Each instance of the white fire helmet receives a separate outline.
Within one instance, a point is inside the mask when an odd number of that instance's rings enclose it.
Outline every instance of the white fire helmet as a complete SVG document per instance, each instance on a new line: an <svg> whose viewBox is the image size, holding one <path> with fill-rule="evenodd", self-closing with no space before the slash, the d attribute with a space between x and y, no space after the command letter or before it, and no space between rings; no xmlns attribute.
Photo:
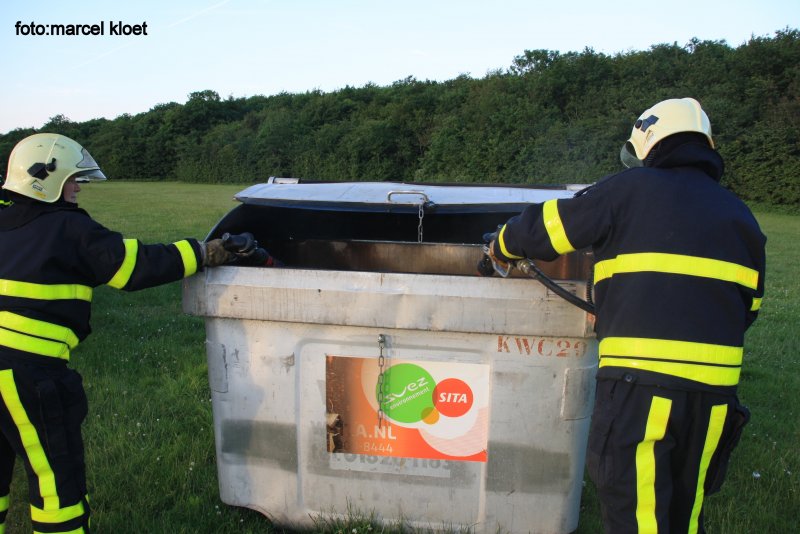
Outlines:
<svg viewBox="0 0 800 534"><path fill-rule="evenodd" d="M64 183L70 178L74 176L78 182L106 180L106 177L88 151L75 141L63 135L50 133L38 133L30 136L18 142L10 154L7 176L2 188L33 199L49 203L55 202L61 198Z"/></svg>
<svg viewBox="0 0 800 534"><path fill-rule="evenodd" d="M695 132L705 135L711 147L714 149L710 121L698 102L692 98L662 100L641 114L635 123L630 137L623 146L620 155L622 163L627 167L633 167L642 166L645 159L655 145L670 135L686 132Z"/></svg>

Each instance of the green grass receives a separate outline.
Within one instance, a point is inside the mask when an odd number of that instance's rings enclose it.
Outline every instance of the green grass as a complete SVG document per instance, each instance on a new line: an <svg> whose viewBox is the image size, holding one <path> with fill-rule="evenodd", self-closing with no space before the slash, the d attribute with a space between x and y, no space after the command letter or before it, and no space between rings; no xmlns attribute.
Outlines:
<svg viewBox="0 0 800 534"><path fill-rule="evenodd" d="M800 246L797 241L800 231L800 216L780 214L756 213L763 231L768 236L766 290L760 317L747 334L739 397L751 410L752 418L734 455L726 484L719 495L710 497L707 516L715 532L728 533L762 532L769 533L797 532L797 514L800 508L800 407L798 396L800 392L800 342L797 337L800 323L800 282L796 279L800 271Z"/></svg>
<svg viewBox="0 0 800 534"><path fill-rule="evenodd" d="M206 369L203 320L182 314L180 283L126 294L103 286L96 290L93 311L93 335L74 352L72 365L83 374L91 410L84 427L94 530L100 533L267 533L276 531L262 514L221 504L218 493L211 408ZM757 215L768 238L767 293L759 320L748 334L740 397L754 415L735 454L723 492L707 499L706 522L709 534L794 533L800 502L800 413L797 400L800 387L800 344L796 334L800 312L800 285L795 278L800 262L800 216L762 212ZM236 205L231 196L245 186L114 182L85 186L79 196L81 204L102 224L147 243L169 242L185 237L203 237L221 216ZM402 530L382 527L372 522L368 511L354 512L348 522L319 520L314 532L367 534ZM24 474L18 464L14 482L7 534L30 532ZM590 481L586 481L578 534L601 532L598 504Z"/></svg>

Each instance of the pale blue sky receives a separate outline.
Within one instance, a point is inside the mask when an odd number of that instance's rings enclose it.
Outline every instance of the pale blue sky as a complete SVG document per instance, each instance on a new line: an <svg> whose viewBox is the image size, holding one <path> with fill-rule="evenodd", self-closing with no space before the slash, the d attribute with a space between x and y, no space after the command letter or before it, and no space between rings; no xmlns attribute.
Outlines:
<svg viewBox="0 0 800 534"><path fill-rule="evenodd" d="M4 77L0 89L0 134L18 127L39 127L57 113L76 121L145 112L158 103L185 102L189 93L212 88L224 98L313 90L332 91L346 86L385 85L406 77L444 81L464 73L480 79L489 71L507 68L526 48L581 52L586 46L607 54L647 49L653 44L678 42L682 46L694 36L702 40L725 40L735 48L754 36L769 36L786 27L800 28L800 0L725 1L685 0L642 2L625 1L451 0L193 0L81 1L3 0L0 6L0 47ZM25 24L105 24L105 36L18 36L15 22ZM109 20L138 25L146 21L148 36L110 36Z"/></svg>

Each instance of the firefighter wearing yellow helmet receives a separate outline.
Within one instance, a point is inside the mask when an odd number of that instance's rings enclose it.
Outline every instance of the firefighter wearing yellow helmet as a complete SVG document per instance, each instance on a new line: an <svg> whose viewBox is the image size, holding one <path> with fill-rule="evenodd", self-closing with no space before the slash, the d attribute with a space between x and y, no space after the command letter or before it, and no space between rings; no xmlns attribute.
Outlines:
<svg viewBox="0 0 800 534"><path fill-rule="evenodd" d="M501 264L524 258L552 260L560 255L591 246L595 259L594 279L599 360L596 394L586 458L588 471L597 488L607 533L703 533L703 500L721 487L729 457L750 414L736 396L741 370L745 329L756 319L764 292L765 238L748 207L719 184L724 162L715 149L709 118L695 99L683 98L661 101L638 116L620 157L628 169L603 179L570 198L531 205L504 225L490 244L491 255Z"/></svg>
<svg viewBox="0 0 800 534"><path fill-rule="evenodd" d="M715 147L713 142L710 121L698 102L692 98L681 98L662 101L644 112L635 122L630 138L623 146L620 156L622 163L627 167L643 166L645 160L651 153L652 149L658 145L661 141L675 134L692 132L703 135L711 148Z"/></svg>
<svg viewBox="0 0 800 534"><path fill-rule="evenodd" d="M10 156L7 177L3 189L47 203L54 203L61 198L64 184L72 177L77 181L89 181L106 180L106 177L88 151L75 141L62 135L45 133L40 133L27 137L16 145Z"/></svg>
<svg viewBox="0 0 800 534"><path fill-rule="evenodd" d="M187 238L171 244L146 245L103 227L77 206L78 181L106 180L96 161L79 143L62 135L41 132L20 141L11 153L3 189L8 198L0 214L0 334L0 533L4 528L15 456L21 457L27 472L32 525L35 532L89 533L89 515L81 425L87 413L87 403L80 375L68 366L73 350L91 333L89 322L93 288L103 284L129 292L175 281L204 269L255 255L260 250L251 235L235 241L242 247L231 252L219 238L206 243Z"/></svg>

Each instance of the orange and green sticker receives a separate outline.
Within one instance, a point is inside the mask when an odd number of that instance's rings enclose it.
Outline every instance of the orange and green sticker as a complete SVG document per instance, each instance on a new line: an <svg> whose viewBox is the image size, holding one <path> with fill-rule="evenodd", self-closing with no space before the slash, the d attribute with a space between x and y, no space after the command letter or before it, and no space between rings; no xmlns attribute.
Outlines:
<svg viewBox="0 0 800 534"><path fill-rule="evenodd" d="M489 397L489 369L487 365L458 363L395 361L383 367L382 374L376 359L335 356L328 355L326 366L326 390L328 437L328 451L371 455L485 462L488 437Z"/></svg>

